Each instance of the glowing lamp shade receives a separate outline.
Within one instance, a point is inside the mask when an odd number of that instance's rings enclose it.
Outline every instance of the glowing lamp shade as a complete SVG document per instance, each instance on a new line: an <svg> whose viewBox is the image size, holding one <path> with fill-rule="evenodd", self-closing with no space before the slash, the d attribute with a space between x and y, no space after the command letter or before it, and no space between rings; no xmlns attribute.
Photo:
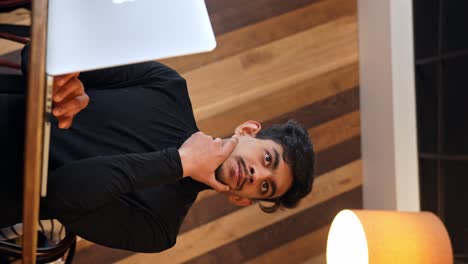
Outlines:
<svg viewBox="0 0 468 264"><path fill-rule="evenodd" d="M447 232L443 224L437 216L428 212L407 212L385 211L355 210L342 210L333 221L328 236L326 257L328 264L437 264L453 264L453 254L450 240Z"/></svg>

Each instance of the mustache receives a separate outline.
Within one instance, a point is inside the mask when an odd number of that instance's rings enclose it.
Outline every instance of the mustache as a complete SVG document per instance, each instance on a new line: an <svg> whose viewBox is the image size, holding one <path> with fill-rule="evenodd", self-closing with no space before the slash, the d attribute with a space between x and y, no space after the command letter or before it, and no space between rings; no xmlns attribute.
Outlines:
<svg viewBox="0 0 468 264"><path fill-rule="evenodd" d="M244 171L243 176L244 174L244 178L243 181L237 190L241 190L246 182L247 181L247 177L246 176L248 175L246 163L242 157L238 157L238 162L241 164L240 169ZM221 174L224 164L223 162L215 171L215 179L220 182L224 184L228 184L227 183L223 178Z"/></svg>
<svg viewBox="0 0 468 264"><path fill-rule="evenodd" d="M243 176L244 174L244 178L243 181L239 187L239 190L243 190L242 189L247 180L248 173L247 170L245 162L243 158L241 157L239 157L239 162L241 165L241 169L245 170L244 171Z"/></svg>

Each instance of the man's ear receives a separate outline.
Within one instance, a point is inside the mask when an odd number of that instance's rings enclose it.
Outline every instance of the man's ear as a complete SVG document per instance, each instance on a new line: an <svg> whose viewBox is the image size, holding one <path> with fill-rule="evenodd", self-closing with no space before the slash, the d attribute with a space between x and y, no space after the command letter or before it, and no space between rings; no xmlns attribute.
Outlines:
<svg viewBox="0 0 468 264"><path fill-rule="evenodd" d="M252 204L252 201L250 199L242 197L235 195L229 195L228 198L230 203L231 203L238 206L248 206Z"/></svg>
<svg viewBox="0 0 468 264"><path fill-rule="evenodd" d="M252 120L250 120L245 122L240 125L235 129L234 133L239 136L243 136L247 135L255 137L257 134L261 129L261 125L259 122Z"/></svg>

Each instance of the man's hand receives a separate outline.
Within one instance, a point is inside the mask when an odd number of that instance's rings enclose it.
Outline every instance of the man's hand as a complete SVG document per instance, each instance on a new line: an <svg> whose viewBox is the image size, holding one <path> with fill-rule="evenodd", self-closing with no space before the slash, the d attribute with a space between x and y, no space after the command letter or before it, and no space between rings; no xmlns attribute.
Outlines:
<svg viewBox="0 0 468 264"><path fill-rule="evenodd" d="M68 74L54 77L53 84L53 102L54 102L52 114L57 118L59 123L58 126L63 129L68 129L72 124L73 119L76 114L82 110L87 106L89 102L89 98L84 89L82 82L78 79L79 73L71 73L73 74Z"/></svg>
<svg viewBox="0 0 468 264"><path fill-rule="evenodd" d="M188 139L187 139L179 149L179 153L181 158L184 177L189 176L198 181L208 185L219 192L224 192L229 191L229 187L216 180L215 175L215 170L227 159L234 149L239 141L236 135L224 141L219 138L214 139L210 136L206 135L201 132L196 132Z"/></svg>

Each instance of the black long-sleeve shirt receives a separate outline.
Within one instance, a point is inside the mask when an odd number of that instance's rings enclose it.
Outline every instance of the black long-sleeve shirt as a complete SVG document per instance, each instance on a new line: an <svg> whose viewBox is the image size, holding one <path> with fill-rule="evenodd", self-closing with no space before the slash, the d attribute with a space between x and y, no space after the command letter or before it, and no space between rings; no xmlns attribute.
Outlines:
<svg viewBox="0 0 468 264"><path fill-rule="evenodd" d="M79 78L83 83L90 98L90 104L74 118L72 127L67 130L59 130L55 119L52 123L51 146L50 150L48 196L41 200L41 218L57 218L69 229L83 238L105 246L141 252L156 252L164 250L174 245L181 224L199 191L208 187L189 178L182 178L182 168L177 148L192 134L198 130L194 118L185 80L173 70L155 61L133 65L82 73Z"/></svg>

